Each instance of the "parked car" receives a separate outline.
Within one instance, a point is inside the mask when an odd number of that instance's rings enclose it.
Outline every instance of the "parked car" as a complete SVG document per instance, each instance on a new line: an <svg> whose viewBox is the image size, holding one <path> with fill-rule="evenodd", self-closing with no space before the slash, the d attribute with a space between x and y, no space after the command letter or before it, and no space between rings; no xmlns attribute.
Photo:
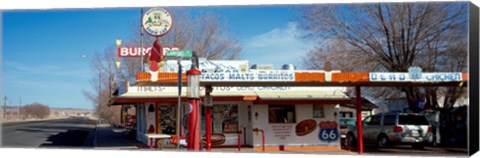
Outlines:
<svg viewBox="0 0 480 158"><path fill-rule="evenodd" d="M432 127L424 115L412 113L383 113L366 117L363 121L363 137L364 143L375 143L381 148L388 147L394 144L410 144L414 148L423 149L424 145L433 141L432 135ZM348 137L349 144L356 145L356 141L358 137L357 130L356 126L350 126L347 133Z"/></svg>
<svg viewBox="0 0 480 158"><path fill-rule="evenodd" d="M339 132L342 139L347 137L346 136L348 131L349 126L356 126L356 120L354 119L339 119L340 132Z"/></svg>
<svg viewBox="0 0 480 158"><path fill-rule="evenodd" d="M127 117L126 128L127 136L130 138L135 138L136 136L136 115L128 115Z"/></svg>

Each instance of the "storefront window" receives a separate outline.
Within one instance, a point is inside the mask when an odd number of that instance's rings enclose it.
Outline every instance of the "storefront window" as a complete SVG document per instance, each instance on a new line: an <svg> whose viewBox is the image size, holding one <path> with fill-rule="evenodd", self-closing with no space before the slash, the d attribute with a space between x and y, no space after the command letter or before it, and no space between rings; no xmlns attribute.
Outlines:
<svg viewBox="0 0 480 158"><path fill-rule="evenodd" d="M296 123L295 108L295 106L291 105L269 105L269 109L268 113L269 117L269 123Z"/></svg>
<svg viewBox="0 0 480 158"><path fill-rule="evenodd" d="M234 104L216 104L214 105L213 106L213 133L234 133L238 131L238 105Z"/></svg>
<svg viewBox="0 0 480 158"><path fill-rule="evenodd" d="M324 109L322 105L313 105L313 118L322 118L326 117L324 115Z"/></svg>
<svg viewBox="0 0 480 158"><path fill-rule="evenodd" d="M160 111L158 113L159 117L158 117L160 125L161 133L166 134L176 134L176 107L173 105L161 105L158 110Z"/></svg>

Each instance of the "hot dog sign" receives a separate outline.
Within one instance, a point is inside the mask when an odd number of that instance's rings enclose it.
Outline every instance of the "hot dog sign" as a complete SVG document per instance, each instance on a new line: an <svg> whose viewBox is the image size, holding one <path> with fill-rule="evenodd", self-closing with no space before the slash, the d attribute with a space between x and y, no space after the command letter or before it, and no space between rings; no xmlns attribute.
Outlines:
<svg viewBox="0 0 480 158"><path fill-rule="evenodd" d="M321 121L318 125L320 129L319 132L318 136L320 141L332 142L338 140L339 136L338 127L337 129L338 125L335 121Z"/></svg>

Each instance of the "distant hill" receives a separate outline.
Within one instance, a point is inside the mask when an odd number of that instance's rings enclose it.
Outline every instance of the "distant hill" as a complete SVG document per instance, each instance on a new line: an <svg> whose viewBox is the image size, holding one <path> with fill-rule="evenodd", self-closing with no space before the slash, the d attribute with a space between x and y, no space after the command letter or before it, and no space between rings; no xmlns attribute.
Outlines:
<svg viewBox="0 0 480 158"><path fill-rule="evenodd" d="M55 114L56 112L66 114L64 115L76 114L80 114L89 113L93 114L95 111L96 110L87 109L69 108L60 108L50 107L51 115ZM18 112L18 106L6 106L6 110L7 112L9 111ZM0 106L0 114L3 114L3 106Z"/></svg>

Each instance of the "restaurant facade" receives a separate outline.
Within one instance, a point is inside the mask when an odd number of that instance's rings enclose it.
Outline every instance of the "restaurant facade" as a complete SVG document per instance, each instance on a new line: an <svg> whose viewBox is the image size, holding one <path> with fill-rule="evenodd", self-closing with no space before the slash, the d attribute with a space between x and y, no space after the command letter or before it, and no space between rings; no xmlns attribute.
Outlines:
<svg viewBox="0 0 480 158"><path fill-rule="evenodd" d="M205 140L205 105L211 105L212 110L211 119L211 144L213 148L222 147L252 147L258 150L340 150L340 140L338 130L338 104L351 103L351 99L344 94L345 87L310 87L302 86L298 87L282 86L236 86L235 82L250 82L254 83L259 80L263 82L294 82L299 78L298 74L305 73L326 73L322 71L308 71L296 70L292 68L280 70L264 69L249 69L249 63L245 60L213 60L199 59L199 68L202 72L200 82L231 82L233 86L212 86L211 99L206 99L205 87L200 87L201 103L201 136ZM177 114L179 87L169 84L162 85L163 80L177 80L178 63L174 60L167 60L156 79L147 74L143 76L137 74L137 81L127 81L116 98L112 100L112 105L134 105L137 121L137 140L147 144L158 144L164 147L175 147L171 139L150 140L149 134L163 134L167 137L175 137L179 131L181 136L188 136L188 115L190 108L186 94L186 87L182 87L180 101L180 118ZM181 65L188 68L191 64L191 60L182 60ZM181 126L177 132L177 119L180 119ZM182 79L186 78L184 73Z"/></svg>

